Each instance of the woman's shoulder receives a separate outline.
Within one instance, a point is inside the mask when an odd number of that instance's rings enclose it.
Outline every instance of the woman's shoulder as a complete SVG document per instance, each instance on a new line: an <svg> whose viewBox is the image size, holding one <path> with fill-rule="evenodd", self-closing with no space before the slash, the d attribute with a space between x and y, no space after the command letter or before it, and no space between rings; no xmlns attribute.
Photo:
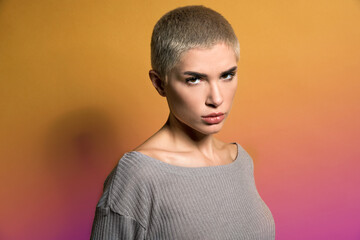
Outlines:
<svg viewBox="0 0 360 240"><path fill-rule="evenodd" d="M222 141L218 139L214 139L215 141L216 147L219 149L217 150L223 154L221 155L225 155L234 160L237 158L239 149L238 144L234 142L229 143L225 142Z"/></svg>
<svg viewBox="0 0 360 240"><path fill-rule="evenodd" d="M110 173L107 177L104 184L103 194L102 199L103 197L107 205L116 205L120 202L128 202L123 200L129 194L122 194L128 192L135 192L139 194L145 191L147 187L149 181L148 177L152 175L148 173L152 171L147 170L147 165L143 158L143 155L136 152L132 151L124 154Z"/></svg>
<svg viewBox="0 0 360 240"><path fill-rule="evenodd" d="M134 149L133 152L145 157L158 160L170 163L166 160L174 154L174 150L169 147L170 141L164 135L161 131L159 131L149 138L143 143Z"/></svg>
<svg viewBox="0 0 360 240"><path fill-rule="evenodd" d="M150 204L148 200L151 193L149 182L143 170L145 164L141 164L141 156L134 152L129 152L124 154L122 158L118 162L118 163L108 176L104 184L103 193L97 205L98 208L108 213L110 210L120 216L129 217L144 226L148 218L146 214Z"/></svg>
<svg viewBox="0 0 360 240"><path fill-rule="evenodd" d="M120 159L117 164L117 165L114 170L115 171L114 175L117 176L122 176L127 178L128 180L129 178L136 179L140 179L140 180L146 176L145 172L146 172L149 167L151 167L151 163L148 161L147 156L140 152L134 150L132 151L126 152Z"/></svg>

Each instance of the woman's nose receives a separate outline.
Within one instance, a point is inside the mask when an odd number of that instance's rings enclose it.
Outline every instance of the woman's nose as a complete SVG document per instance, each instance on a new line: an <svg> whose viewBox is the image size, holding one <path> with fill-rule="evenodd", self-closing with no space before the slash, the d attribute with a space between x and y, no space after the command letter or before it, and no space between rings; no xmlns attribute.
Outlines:
<svg viewBox="0 0 360 240"><path fill-rule="evenodd" d="M209 84L209 92L206 101L206 105L209 106L216 108L216 107L220 106L223 102L223 97L221 91L221 90L218 83L213 83Z"/></svg>

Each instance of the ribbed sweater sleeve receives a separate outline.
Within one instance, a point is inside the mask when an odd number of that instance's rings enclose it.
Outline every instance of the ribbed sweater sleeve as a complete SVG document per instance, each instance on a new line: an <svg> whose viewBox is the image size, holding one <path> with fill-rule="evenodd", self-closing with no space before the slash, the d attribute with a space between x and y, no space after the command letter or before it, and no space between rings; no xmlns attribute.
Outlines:
<svg viewBox="0 0 360 240"><path fill-rule="evenodd" d="M135 161L126 161L124 157L114 169L107 178L104 184L103 194L98 203L96 208L91 237L92 240L135 239L144 239L146 234L146 229L145 222L147 217L146 210L148 207L148 202L146 189L146 185L141 176L140 165Z"/></svg>
<svg viewBox="0 0 360 240"><path fill-rule="evenodd" d="M123 216L113 211L109 208L104 208L98 207L96 210L96 218L94 219L92 231L91 240L112 240L127 239L131 240L133 239L139 240L145 238L145 231L143 227L135 220L127 216Z"/></svg>

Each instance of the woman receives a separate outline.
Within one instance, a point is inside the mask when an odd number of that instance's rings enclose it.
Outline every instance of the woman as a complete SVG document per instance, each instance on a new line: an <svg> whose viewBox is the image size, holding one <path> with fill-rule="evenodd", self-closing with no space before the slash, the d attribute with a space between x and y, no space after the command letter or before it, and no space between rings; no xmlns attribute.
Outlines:
<svg viewBox="0 0 360 240"><path fill-rule="evenodd" d="M156 133L133 151L125 154L105 182L104 192L97 206L91 239L275 239L275 227L271 213L257 192L254 181L252 160L241 146L233 143L229 144L217 139L212 135L220 131L229 113L237 86L237 64L239 57L239 46L238 41L229 23L218 13L202 6L190 6L175 9L164 15L154 27L151 43L151 51L152 69L149 74L152 83L160 95L166 98L170 111L166 124Z"/></svg>

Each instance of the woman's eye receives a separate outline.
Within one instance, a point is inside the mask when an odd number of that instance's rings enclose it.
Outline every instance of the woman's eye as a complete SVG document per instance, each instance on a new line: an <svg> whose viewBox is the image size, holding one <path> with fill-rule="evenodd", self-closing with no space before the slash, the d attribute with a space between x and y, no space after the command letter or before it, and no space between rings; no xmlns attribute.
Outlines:
<svg viewBox="0 0 360 240"><path fill-rule="evenodd" d="M236 73L229 73L225 74L221 77L226 80L230 80L233 79L233 78L235 74Z"/></svg>
<svg viewBox="0 0 360 240"><path fill-rule="evenodd" d="M191 85L195 85L199 83L200 83L201 79L200 81L200 78L194 77L190 77L192 78L187 78L186 81L187 84Z"/></svg>

